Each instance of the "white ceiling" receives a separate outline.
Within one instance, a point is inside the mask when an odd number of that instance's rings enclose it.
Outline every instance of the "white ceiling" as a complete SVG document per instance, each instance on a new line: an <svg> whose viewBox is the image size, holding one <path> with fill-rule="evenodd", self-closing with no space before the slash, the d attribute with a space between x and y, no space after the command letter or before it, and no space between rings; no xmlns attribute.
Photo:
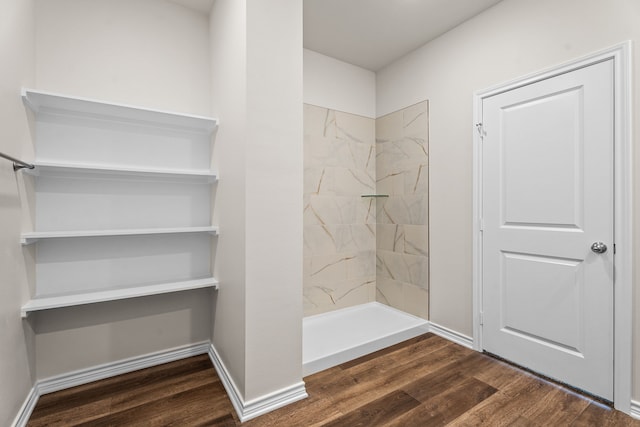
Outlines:
<svg viewBox="0 0 640 427"><path fill-rule="evenodd" d="M373 71L377 71L390 63L492 6L502 0L304 0L304 47L335 58Z"/></svg>

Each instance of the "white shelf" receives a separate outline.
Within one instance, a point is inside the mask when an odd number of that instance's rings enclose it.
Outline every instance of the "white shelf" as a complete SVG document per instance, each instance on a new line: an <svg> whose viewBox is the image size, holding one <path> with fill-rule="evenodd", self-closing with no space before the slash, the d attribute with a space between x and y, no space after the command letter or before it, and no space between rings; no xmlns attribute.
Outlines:
<svg viewBox="0 0 640 427"><path fill-rule="evenodd" d="M152 235L167 234L190 233L209 233L214 235L218 234L218 226L206 226L202 227L157 228L139 229L103 230L81 230L59 231L46 231L22 233L20 242L24 245L29 245L41 239L68 238L97 237L120 236Z"/></svg>
<svg viewBox="0 0 640 427"><path fill-rule="evenodd" d="M213 118L145 108L122 104L110 103L79 97L73 97L30 89L22 89L22 97L24 102L34 113L45 112L53 112L64 115L91 116L113 120L152 124L156 126L183 128L208 133L213 132L217 125L217 120Z"/></svg>
<svg viewBox="0 0 640 427"><path fill-rule="evenodd" d="M103 176L123 176L150 179L156 179L212 183L218 179L214 171L208 170L169 169L134 167L125 167L114 165L78 164L69 164L35 161L35 169L23 169L24 172L35 176L76 176L80 175Z"/></svg>
<svg viewBox="0 0 640 427"><path fill-rule="evenodd" d="M165 283L114 289L95 291L84 293L79 293L55 295L39 297L32 299L22 306L21 310L21 314L23 318L31 312L63 307L67 307L109 301L133 298L168 293L203 288L211 288L218 289L219 285L217 280L212 277L207 278L176 282Z"/></svg>

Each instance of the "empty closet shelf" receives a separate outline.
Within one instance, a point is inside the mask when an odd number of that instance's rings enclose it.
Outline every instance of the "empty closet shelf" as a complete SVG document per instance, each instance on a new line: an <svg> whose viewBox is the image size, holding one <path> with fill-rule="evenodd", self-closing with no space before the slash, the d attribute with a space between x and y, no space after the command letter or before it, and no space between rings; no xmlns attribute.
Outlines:
<svg viewBox="0 0 640 427"><path fill-rule="evenodd" d="M23 102L35 113L51 113L67 117L81 116L86 117L98 117L112 121L142 124L148 126L161 126L167 128L180 129L191 132L198 131L205 133L211 133L217 126L217 119L209 117L150 109L137 106L113 103L34 90L23 88L22 93Z"/></svg>
<svg viewBox="0 0 640 427"><path fill-rule="evenodd" d="M106 289L80 293L75 293L61 294L37 297L30 300L21 308L21 314L24 319L30 312L40 311L49 309L66 307L118 300L162 294L183 291L204 288L211 288L218 289L218 281L212 277L198 279L146 285L134 286L123 288Z"/></svg>
<svg viewBox="0 0 640 427"><path fill-rule="evenodd" d="M53 231L30 232L21 234L21 243L24 245L29 245L41 239L68 238L96 237L119 236L154 235L188 233L209 233L214 235L218 234L218 226L203 226L200 227L155 228L139 229L90 230Z"/></svg>
<svg viewBox="0 0 640 427"><path fill-rule="evenodd" d="M64 163L56 162L36 161L33 169L24 170L28 174L41 177L63 177L82 178L87 177L116 178L120 177L127 178L135 177L151 181L168 181L209 184L217 181L217 174L211 170L205 169L185 169L155 168L105 164L81 163Z"/></svg>

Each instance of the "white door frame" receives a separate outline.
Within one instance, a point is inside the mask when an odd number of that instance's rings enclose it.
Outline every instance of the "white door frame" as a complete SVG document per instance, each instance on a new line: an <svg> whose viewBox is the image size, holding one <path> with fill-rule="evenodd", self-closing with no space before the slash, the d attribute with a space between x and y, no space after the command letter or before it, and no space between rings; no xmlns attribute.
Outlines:
<svg viewBox="0 0 640 427"><path fill-rule="evenodd" d="M606 60L614 60L614 167L614 235L615 243L614 272L614 407L628 415L631 411L632 373L632 324L633 320L632 281L633 250L632 233L632 166L633 162L631 132L631 42L627 41L587 56L474 93L473 168L473 348L478 351L482 351L482 331L481 322L482 300L482 202L482 174L481 127L476 128L476 124L482 121L482 103L485 98L561 74L567 73Z"/></svg>

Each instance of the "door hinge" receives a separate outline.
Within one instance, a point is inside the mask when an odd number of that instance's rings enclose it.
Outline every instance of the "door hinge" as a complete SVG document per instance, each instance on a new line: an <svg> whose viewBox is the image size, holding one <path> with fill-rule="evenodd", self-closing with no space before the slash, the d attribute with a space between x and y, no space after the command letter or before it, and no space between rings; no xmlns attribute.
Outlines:
<svg viewBox="0 0 640 427"><path fill-rule="evenodd" d="M615 256L616 252L616 245L614 242L613 247L613 253Z"/></svg>
<svg viewBox="0 0 640 427"><path fill-rule="evenodd" d="M482 217L480 220L479 218L479 231L481 231L481 233L484 229L484 221Z"/></svg>
<svg viewBox="0 0 640 427"><path fill-rule="evenodd" d="M479 323L482 327L484 319L483 318L483 312L480 312L479 315Z"/></svg>
<svg viewBox="0 0 640 427"><path fill-rule="evenodd" d="M486 133L485 132L482 123L476 123L475 126L478 133L482 141Z"/></svg>

